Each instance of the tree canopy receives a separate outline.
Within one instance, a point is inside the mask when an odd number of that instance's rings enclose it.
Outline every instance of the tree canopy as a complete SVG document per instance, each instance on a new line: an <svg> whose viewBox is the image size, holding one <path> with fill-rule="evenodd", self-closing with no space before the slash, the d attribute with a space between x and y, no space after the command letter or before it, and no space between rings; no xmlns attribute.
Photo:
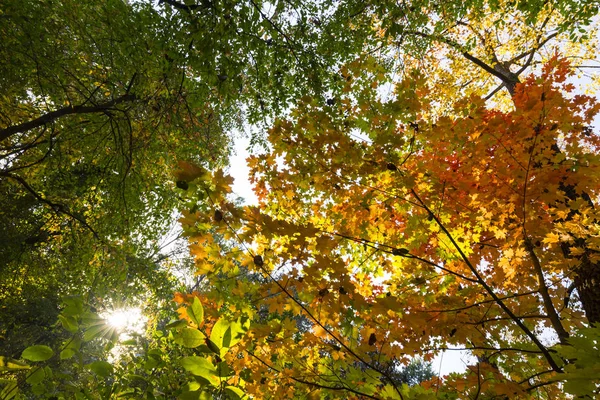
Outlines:
<svg viewBox="0 0 600 400"><path fill-rule="evenodd" d="M0 272L0 399L20 398L427 399L593 398L600 394L600 350L599 135L594 125L600 106L595 95L598 42L596 1L338 1L99 1L5 1L0 7L0 200L0 252L3 262ZM248 163L258 204L246 205L232 195L228 158L237 130L251 132L253 147ZM106 322L106 313L123 305L141 305L149 320L147 331L125 338ZM442 376L430 366L431 359L448 348L467 351L474 359L463 372ZM189 255L180 259L162 245L176 212ZM186 287L177 276L195 274L195 285Z"/></svg>

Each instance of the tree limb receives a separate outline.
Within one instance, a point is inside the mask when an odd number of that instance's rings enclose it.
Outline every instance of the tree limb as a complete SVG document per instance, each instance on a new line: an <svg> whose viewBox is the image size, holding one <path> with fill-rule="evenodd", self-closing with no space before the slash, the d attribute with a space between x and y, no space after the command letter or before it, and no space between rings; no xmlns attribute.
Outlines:
<svg viewBox="0 0 600 400"><path fill-rule="evenodd" d="M54 122L58 119L64 116L74 114L97 113L104 112L113 108L117 105L122 103L136 100L138 98L133 94L127 93L119 97L110 101L90 106L81 105L69 106L50 112L30 121L8 127L4 129L0 130L0 141L2 141L9 138L15 134L24 132L41 127Z"/></svg>
<svg viewBox="0 0 600 400"><path fill-rule="evenodd" d="M329 386L307 381L291 376L288 377L298 383L323 389L339 391L348 391L357 395L372 399L377 399L379 398L356 390L345 386ZM270 365L250 351L249 350L245 350L247 353L256 359L268 368L278 373L281 373L281 371L271 365Z"/></svg>
<svg viewBox="0 0 600 400"><path fill-rule="evenodd" d="M38 193L20 176L9 173L4 172L0 174L1 176L5 176L18 182L30 193L37 199L41 202L47 205L51 208L57 213L61 213L67 215L72 218L76 220L80 223L85 227L90 230L96 239L100 239L98 233L82 218L69 211L67 207L62 204L52 202Z"/></svg>
<svg viewBox="0 0 600 400"><path fill-rule="evenodd" d="M539 286L538 290L542 298L546 311L554 329L559 337L561 344L567 344L567 341L569 334L562 325L560 318L553 304L546 285L541 264L534 250L533 245L529 238L525 238L525 248L530 256L536 273Z"/></svg>
<svg viewBox="0 0 600 400"><path fill-rule="evenodd" d="M195 10L198 9L202 8L202 6L198 4L187 5L183 3L173 0L160 0L158 4L166 3L177 9L190 13Z"/></svg>

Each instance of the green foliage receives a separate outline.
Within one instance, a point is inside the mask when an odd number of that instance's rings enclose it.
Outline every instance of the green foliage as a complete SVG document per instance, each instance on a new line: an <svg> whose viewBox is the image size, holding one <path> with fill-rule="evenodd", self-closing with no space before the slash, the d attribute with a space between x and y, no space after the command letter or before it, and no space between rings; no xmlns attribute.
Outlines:
<svg viewBox="0 0 600 400"><path fill-rule="evenodd" d="M185 326L183 329L179 330L174 334L175 342L189 348L195 348L205 343L205 335L196 329Z"/></svg>
<svg viewBox="0 0 600 400"><path fill-rule="evenodd" d="M52 357L54 354L53 350L49 347L44 345L35 345L29 347L24 350L21 356L24 359L31 361L45 361Z"/></svg>
<svg viewBox="0 0 600 400"><path fill-rule="evenodd" d="M244 333L248 328L250 323L248 319L241 317L235 321L229 321L222 316L213 327L210 336L210 340L220 351L220 355L224 356L228 349L235 346L241 339Z"/></svg>
<svg viewBox="0 0 600 400"><path fill-rule="evenodd" d="M199 325L203 323L204 317L204 311L202 306L198 298L194 298L192 303L190 307L188 307L187 312L187 313L191 320L193 322L197 325Z"/></svg>
<svg viewBox="0 0 600 400"><path fill-rule="evenodd" d="M113 371L113 365L105 361L95 361L90 364L87 367L97 375L103 378L106 378L110 376Z"/></svg>
<svg viewBox="0 0 600 400"><path fill-rule="evenodd" d="M592 397L597 394L600 387L597 378L600 374L600 327L581 328L575 336L569 338L568 345L560 345L556 347L556 351L563 359L570 360L565 367L565 377L561 377L565 380L564 391L577 397Z"/></svg>
<svg viewBox="0 0 600 400"><path fill-rule="evenodd" d="M420 359L413 359L407 366L401 367L401 371L398 375L399 380L404 383L410 386L414 386L431 379L435 376L432 366L431 362L427 362Z"/></svg>
<svg viewBox="0 0 600 400"><path fill-rule="evenodd" d="M207 359L203 357L195 356L189 356L191 357L186 357L181 360L181 363L185 370L196 376L199 376L205 379L210 383L215 386L219 385L219 380L217 370L215 366Z"/></svg>

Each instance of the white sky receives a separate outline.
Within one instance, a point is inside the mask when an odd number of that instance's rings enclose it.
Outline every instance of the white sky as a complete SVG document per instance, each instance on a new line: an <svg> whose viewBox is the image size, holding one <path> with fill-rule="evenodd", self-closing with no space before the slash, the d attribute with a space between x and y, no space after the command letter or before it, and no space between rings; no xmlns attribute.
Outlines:
<svg viewBox="0 0 600 400"><path fill-rule="evenodd" d="M229 173L234 179L232 190L235 195L244 198L245 204L252 205L258 205L258 200L253 191L249 179L249 169L246 160L249 154L247 150L250 142L248 138L237 137L234 142L234 153L230 158L230 166Z"/></svg>

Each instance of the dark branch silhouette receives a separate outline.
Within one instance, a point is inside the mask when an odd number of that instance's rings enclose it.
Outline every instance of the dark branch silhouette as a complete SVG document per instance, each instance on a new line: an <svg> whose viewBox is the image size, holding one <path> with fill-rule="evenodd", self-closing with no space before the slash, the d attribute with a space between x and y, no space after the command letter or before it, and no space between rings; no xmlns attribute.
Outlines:
<svg viewBox="0 0 600 400"><path fill-rule="evenodd" d="M73 106L69 106L50 112L30 121L8 127L4 129L0 130L0 141L5 140L18 133L22 133L34 129L42 127L55 122L59 118L69 115L74 114L101 113L105 112L120 104L136 100L138 98L133 94L126 93L126 94L107 102L89 106L86 106L85 104Z"/></svg>

